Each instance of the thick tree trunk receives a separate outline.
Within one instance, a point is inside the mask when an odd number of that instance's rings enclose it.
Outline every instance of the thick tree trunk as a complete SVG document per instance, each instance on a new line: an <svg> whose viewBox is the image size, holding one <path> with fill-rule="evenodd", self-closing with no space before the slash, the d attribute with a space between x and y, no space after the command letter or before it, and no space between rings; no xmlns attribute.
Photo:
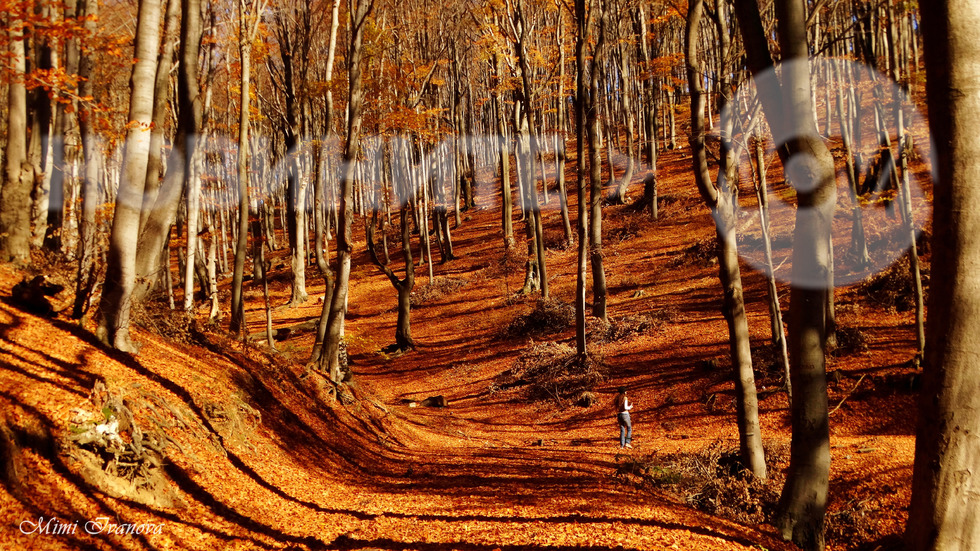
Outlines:
<svg viewBox="0 0 980 551"><path fill-rule="evenodd" d="M144 195L144 206L141 213L141 223L136 255L136 268L137 280L133 293L133 303L138 303L158 285L167 266L160 264L163 257L160 252L167 244L172 226L176 218L194 150L198 145L202 123L202 108L198 80L198 62L203 27L200 14L200 0L181 0L179 65L177 94L178 116L174 147L169 156L166 174L162 183L151 193ZM148 158L147 179L159 179L158 168L152 168L152 154ZM169 94L169 87L160 87L158 80L155 84L155 93ZM156 110L159 106L154 98L154 115L158 114ZM166 58L165 65L171 66L170 58Z"/></svg>
<svg viewBox="0 0 980 551"><path fill-rule="evenodd" d="M13 75L8 85L7 126L7 137L3 185L0 189L0 262L26 265L30 263L31 216L31 191L33 182L32 173L27 164L27 94L24 82L26 67L23 23L14 13L6 16L8 29L9 62Z"/></svg>
<svg viewBox="0 0 980 551"><path fill-rule="evenodd" d="M101 341L119 350L133 353L136 349L130 338L129 325L132 293L135 286L137 241L148 157L152 116L154 79L160 38L160 23L162 9L161 0L147 0L140 3L136 37L135 62L132 73L129 118L130 122L126 137L122 171L110 238L106 278L100 308L102 316L98 332Z"/></svg>
<svg viewBox="0 0 980 551"><path fill-rule="evenodd" d="M144 194L144 202L147 207L141 210L140 233L144 230L148 218L153 210L161 184L161 170L163 166L163 155L170 86L170 73L173 66L173 56L176 44L178 24L181 20L180 0L167 0L163 41L163 45L158 56L156 74L154 82L153 118L147 166L147 176Z"/></svg>
<svg viewBox="0 0 980 551"><path fill-rule="evenodd" d="M780 85L771 75L772 60L756 2L739 0L736 5L751 70L767 87L759 94L778 145L787 179L797 190L798 204L794 237L789 342L792 387L794 394L791 410L792 430L791 461L775 522L785 538L808 550L822 550L824 546L824 520L827 503L830 462L829 431L824 346L826 338L827 296L831 283L830 234L836 195L833 158L815 129L803 5L801 0L780 0L776 2L779 44L783 57Z"/></svg>
<svg viewBox="0 0 980 551"><path fill-rule="evenodd" d="M906 547L911 551L965 551L980 548L980 418L980 374L978 370L980 318L980 249L975 241L980 229L980 140L975 132L980 122L980 53L975 46L976 29L980 22L980 4L966 0L953 0L921 11L925 45L930 127L935 141L937 180L935 184L932 248L932 283L929 295L926 359L924 366L909 517L906 529Z"/></svg>

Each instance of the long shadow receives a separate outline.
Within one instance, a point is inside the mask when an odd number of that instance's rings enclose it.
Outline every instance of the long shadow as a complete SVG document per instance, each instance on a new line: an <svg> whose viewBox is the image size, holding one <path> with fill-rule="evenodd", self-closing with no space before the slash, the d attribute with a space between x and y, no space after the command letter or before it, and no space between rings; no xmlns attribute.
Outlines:
<svg viewBox="0 0 980 551"><path fill-rule="evenodd" d="M21 431L14 431L18 444L33 451L48 462L56 474L94 503L99 511L113 511L117 517L122 517L117 508L106 499L98 497L98 490L94 489L80 477L73 473L58 450L54 438L54 425L50 419L35 408L18 400L6 392L0 391L0 395L21 408L42 427L43 434L28 434ZM132 508L141 510L168 521L185 525L225 541L244 539L248 540L254 545L266 548L271 548L256 539L226 534L201 524L189 521L169 512L151 508L142 504L127 500L127 505ZM14 497L33 513L33 518L50 517L52 503L46 501L44 510L18 488L11 488L5 479L3 484ZM102 549L106 548L78 538L82 533L66 534L79 549ZM93 520L86 517L80 511L64 512L59 511L56 515L83 520ZM130 549L120 541L116 542L108 538L101 541L113 549ZM138 537L144 548L155 549L144 534L132 534Z"/></svg>

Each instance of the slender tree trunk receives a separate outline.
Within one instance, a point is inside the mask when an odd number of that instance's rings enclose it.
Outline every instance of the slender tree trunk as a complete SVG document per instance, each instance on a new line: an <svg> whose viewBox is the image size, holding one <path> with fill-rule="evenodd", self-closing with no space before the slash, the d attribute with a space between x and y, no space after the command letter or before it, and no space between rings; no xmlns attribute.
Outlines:
<svg viewBox="0 0 980 551"><path fill-rule="evenodd" d="M953 0L921 11L922 27L924 31L930 127L935 140L937 178L935 185L932 247L932 282L929 298L926 352L916 438L916 452L908 523L906 529L906 548L912 551L965 551L980 548L980 442L980 382L977 359L980 354L980 295L977 291L980 262L980 250L975 239L980 229L980 187L980 140L975 132L980 120L980 53L975 46L976 29L980 22L980 4L962 0Z"/></svg>
<svg viewBox="0 0 980 551"><path fill-rule="evenodd" d="M346 363L341 364L342 332L346 310L353 247L352 236L353 208L354 166L360 141L362 111L364 99L362 61L364 57L363 40L364 27L373 5L373 0L351 0L350 11L350 37L348 66L349 98L347 138L343 154L344 172L341 183L339 222L337 240L337 277L331 302L324 348L320 358L320 367L336 385L343 381L348 369Z"/></svg>
<svg viewBox="0 0 980 551"><path fill-rule="evenodd" d="M599 95L598 72L601 61L605 33L603 29L607 18L606 8L603 4L600 9L598 42L594 48L591 63L590 79L588 84L590 88L586 119L590 165L589 230L589 251L592 274L592 284L593 300L592 315L604 321L608 320L606 305L607 293L603 263L602 240L601 234L602 222L602 199L601 158L597 99ZM600 0L600 4L606 1Z"/></svg>
<svg viewBox="0 0 980 551"><path fill-rule="evenodd" d="M251 81L251 46L256 34L265 2L261 0L254 0L248 4L246 0L238 0L239 28L239 47L241 70L239 105L239 132L237 165L238 209L238 231L232 280L230 327L232 331L246 335L246 322L244 312L243 287L244 271L248 244L249 208L249 157L250 153L249 130L250 89ZM258 240L259 236L253 234L253 239ZM249 11L253 13L250 21Z"/></svg>
<svg viewBox="0 0 980 551"><path fill-rule="evenodd" d="M586 82L587 56L587 46L589 42L590 13L586 6L591 4L591 0L575 0L575 19L577 28L575 49L576 63L576 90L575 113L576 122L577 172L576 192L577 196L577 228L578 248L577 255L575 313L576 311L576 349L579 356L585 358L587 351L585 316L587 281L588 239L587 176L585 161L586 157L586 133L588 96L590 92Z"/></svg>
<svg viewBox="0 0 980 551"><path fill-rule="evenodd" d="M757 201L758 201L766 270L767 291L769 302L770 321L772 341L775 351L779 356L784 375L787 394L790 403L792 403L792 388L787 345L778 290L775 277L771 243L766 168L761 138L757 137L755 141L755 153L758 176L756 184Z"/></svg>
<svg viewBox="0 0 980 551"><path fill-rule="evenodd" d="M99 184L100 153L92 126L94 111L91 105L83 101L79 107L78 124L84 159L84 167L81 182L81 214L79 218L78 267L76 282L76 292L72 315L76 319L80 319L85 313L95 282L93 266L97 251L95 238L97 225L97 209L100 202ZM79 95L83 97L92 95L93 89L92 77L94 65L94 52L83 50L79 62ZM98 13L98 0L85 0L82 10L85 17L83 24L86 34L95 32Z"/></svg>
<svg viewBox="0 0 980 551"><path fill-rule="evenodd" d="M723 313L727 323L736 395L737 417L740 439L740 455L745 466L756 478L765 479L767 475L758 414L758 404L751 355L750 338L738 261L736 217L734 198L728 183L731 177L730 170L734 162L733 154L726 150L727 144L723 143L722 152L723 162L719 169L717 188L711 183L705 144L705 95L702 68L698 53L699 31L703 9L703 0L690 0L686 34L686 55L688 80L691 92L692 152L694 175L700 194L711 210L716 224L719 277L723 292ZM730 129L730 122L722 121L723 125Z"/></svg>
<svg viewBox="0 0 980 551"><path fill-rule="evenodd" d="M509 249L514 246L513 225L513 210L512 189L510 180L509 145L509 139L506 129L506 121L504 110L502 93L497 91L494 100L498 129L500 172L501 176L502 210L502 229L505 249ZM496 72L498 80L502 78L503 66L502 57L498 55L496 59Z"/></svg>

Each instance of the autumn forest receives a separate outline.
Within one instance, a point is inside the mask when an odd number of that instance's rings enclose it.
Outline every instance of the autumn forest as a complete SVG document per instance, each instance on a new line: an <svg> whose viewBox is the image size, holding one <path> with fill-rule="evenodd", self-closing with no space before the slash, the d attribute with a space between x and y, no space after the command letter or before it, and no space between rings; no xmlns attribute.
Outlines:
<svg viewBox="0 0 980 551"><path fill-rule="evenodd" d="M943 0L928 8L912 0L248 0L0 0L0 549L390 549L437 550L706 549L974 551L980 547L980 242L980 138L980 54L974 45L980 6L968 0Z"/></svg>

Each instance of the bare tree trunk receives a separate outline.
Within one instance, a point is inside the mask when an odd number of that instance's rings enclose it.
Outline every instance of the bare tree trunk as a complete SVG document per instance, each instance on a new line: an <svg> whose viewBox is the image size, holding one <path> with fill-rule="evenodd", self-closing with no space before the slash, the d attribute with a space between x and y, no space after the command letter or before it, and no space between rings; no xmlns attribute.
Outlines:
<svg viewBox="0 0 980 551"><path fill-rule="evenodd" d="M100 203L98 182L99 178L100 156L96 143L92 123L94 112L92 106L82 101L79 107L79 134L84 156L84 167L81 182L81 214L79 218L78 263L75 300L72 314L73 318L79 319L84 315L95 283L93 266L97 247L95 239L97 223L97 208ZM92 95L93 89L92 77L94 65L94 52L83 50L79 62L79 95L83 97ZM85 17L84 28L87 33L95 33L98 14L98 0L84 0L83 13Z"/></svg>
<svg viewBox="0 0 980 551"><path fill-rule="evenodd" d="M509 145L509 139L506 129L506 120L504 110L502 93L498 90L495 95L494 102L498 127L499 153L499 158L501 178L502 200L502 229L505 249L509 249L514 245L513 226L513 210L512 189L510 180ZM502 79L503 65L502 57L498 55L496 59L496 75L498 80Z"/></svg>
<svg viewBox="0 0 980 551"><path fill-rule="evenodd" d="M976 438L980 431L980 378L976 359L980 353L980 295L976 292L980 265L980 250L974 238L980 231L980 187L980 140L975 132L980 118L980 85L976 68L980 62L980 52L975 47L977 27L980 23L980 6L973 1L955 0L920 11L924 31L930 128L935 139L937 179L935 185L932 249L932 283L929 297L926 357L924 366L909 517L906 532L906 548L912 551L965 551L980 548L980 441Z"/></svg>
<svg viewBox="0 0 980 551"><path fill-rule="evenodd" d="M407 211L409 203L405 203L400 210L400 220L402 251L405 262L405 279L399 279L390 266L386 263L382 262L376 250L375 235L378 219L378 213L376 209L372 214L366 224L366 238L368 251L372 260L381 270L396 289L398 301L398 313L395 336L395 347L397 351L405 351L415 348L415 344L411 334L411 304L410 299L414 284L414 271L415 267L411 250L410 231L410 219Z"/></svg>
<svg viewBox="0 0 980 551"><path fill-rule="evenodd" d="M4 158L5 164L4 180L0 193L0 262L12 262L19 265L30 264L30 230L32 175L27 164L27 93L24 82L26 63L23 23L15 13L6 15L10 65L13 75L8 85L7 128L7 140Z"/></svg>
<svg viewBox="0 0 980 551"><path fill-rule="evenodd" d="M230 327L232 331L242 334L246 334L246 325L244 313L243 286L244 272L248 242L249 214L249 195L248 186L250 178L249 173L249 124L251 61L251 46L257 31L262 12L267 2L263 0L253 0L247 4L245 0L238 0L239 18L239 48L241 67L239 106L239 133L237 166L238 186L238 236L236 244L232 282ZM253 239L259 239L259 235L253 235ZM249 16L251 10L251 21Z"/></svg>
<svg viewBox="0 0 980 551"><path fill-rule="evenodd" d="M803 4L802 0L777 0L775 5L778 22L777 32L783 60L780 85L769 72L773 65L757 4L748 0L737 0L736 6L751 72L767 87L760 89L760 98L777 141L782 144L779 150L787 178L797 190L798 205L794 238L789 337L789 350L794 397L791 410L792 429L791 460L786 482L782 492L776 524L785 539L790 539L806 550L822 550L824 546L824 520L827 503L830 465L829 430L824 347L826 340L827 294L831 284L830 234L836 194L833 159L826 145L817 133L814 121Z"/></svg>
<svg viewBox="0 0 980 551"><path fill-rule="evenodd" d="M699 31L703 9L703 0L690 0L686 34L686 55L688 80L691 92L692 152L694 175L700 194L711 210L716 224L719 277L723 292L723 313L728 326L734 383L736 388L737 417L740 439L740 455L745 466L756 478L765 479L767 475L758 412L758 403L752 366L748 324L738 261L736 217L734 198L729 183L733 173L734 155L726 150L727 144L723 143L722 152L723 161L719 169L717 188L711 183L705 144L705 95L701 63L698 55ZM731 122L722 121L730 134Z"/></svg>
<svg viewBox="0 0 980 551"><path fill-rule="evenodd" d="M779 357L783 370L788 401L792 404L792 388L787 345L774 269L771 245L766 168L761 138L757 137L755 141L755 148L756 164L758 168L758 176L756 184L756 191L759 208L761 233L763 241L766 270L767 291L769 300L770 324L773 345Z"/></svg>
<svg viewBox="0 0 980 551"><path fill-rule="evenodd" d="M181 0L179 68L177 92L178 117L174 147L169 156L166 174L162 183L151 193L144 195L144 205L140 218L140 230L136 254L136 268L137 280L132 294L134 303L142 301L146 294L156 288L164 269L170 268L161 265L160 250L167 246L171 227L175 220L190 169L191 157L201 137L203 107L200 97L198 79L198 61L203 30L200 11L200 0ZM159 179L159 168L153 168L152 155L148 158L147 179ZM160 73L158 69L154 93L169 94L169 87L160 87ZM158 115L157 108L162 108L154 97L154 115ZM170 67L171 63L168 59L164 64Z"/></svg>
<svg viewBox="0 0 980 551"><path fill-rule="evenodd" d="M587 355L587 345L585 323L588 247L588 211L586 202L587 176L585 163L586 155L586 133L588 97L591 91L586 82L587 56L587 46L590 40L591 0L575 0L576 43L575 47L576 65L576 91L575 114L576 121L577 173L576 193L577 197L577 236L578 240L576 294L575 302L576 320L576 351L581 358Z"/></svg>
<svg viewBox="0 0 980 551"><path fill-rule="evenodd" d="M154 79L160 38L160 23L162 9L161 0L147 0L140 3L136 39L135 61L131 79L131 97L128 118L131 122L126 136L123 165L110 238L106 278L100 308L102 316L98 332L100 340L117 349L134 353L136 349L130 338L129 328L131 297L135 285L137 241L146 173L152 116Z"/></svg>
<svg viewBox="0 0 980 551"><path fill-rule="evenodd" d="M599 0L599 34L596 45L593 50L589 84L589 100L586 117L590 165L589 232L589 250L592 274L593 307L592 315L604 321L608 321L606 305L607 293L603 263L601 228L602 224L602 199L601 158L597 99L599 95L598 74L605 37L604 29L608 16L604 0Z"/></svg>
<svg viewBox="0 0 980 551"><path fill-rule="evenodd" d="M147 177L144 195L144 202L148 208L141 209L140 232L144 230L148 218L153 210L161 184L161 171L163 167L163 154L168 102L170 89L170 73L173 66L173 56L176 44L178 25L181 20L180 0L166 0L166 11L164 27L163 44L158 57L156 73L154 84L153 118L147 166Z"/></svg>
<svg viewBox="0 0 980 551"><path fill-rule="evenodd" d="M347 374L347 365L341 363L342 331L346 309L353 248L352 235L353 209L354 164L359 146L364 93L363 86L362 61L364 56L363 41L364 27L374 4L373 0L352 0L350 14L350 37L348 67L349 93L348 125L347 138L343 155L344 169L341 185L338 234L337 239L337 277L331 302L324 347L320 359L320 367L334 383L339 384Z"/></svg>

